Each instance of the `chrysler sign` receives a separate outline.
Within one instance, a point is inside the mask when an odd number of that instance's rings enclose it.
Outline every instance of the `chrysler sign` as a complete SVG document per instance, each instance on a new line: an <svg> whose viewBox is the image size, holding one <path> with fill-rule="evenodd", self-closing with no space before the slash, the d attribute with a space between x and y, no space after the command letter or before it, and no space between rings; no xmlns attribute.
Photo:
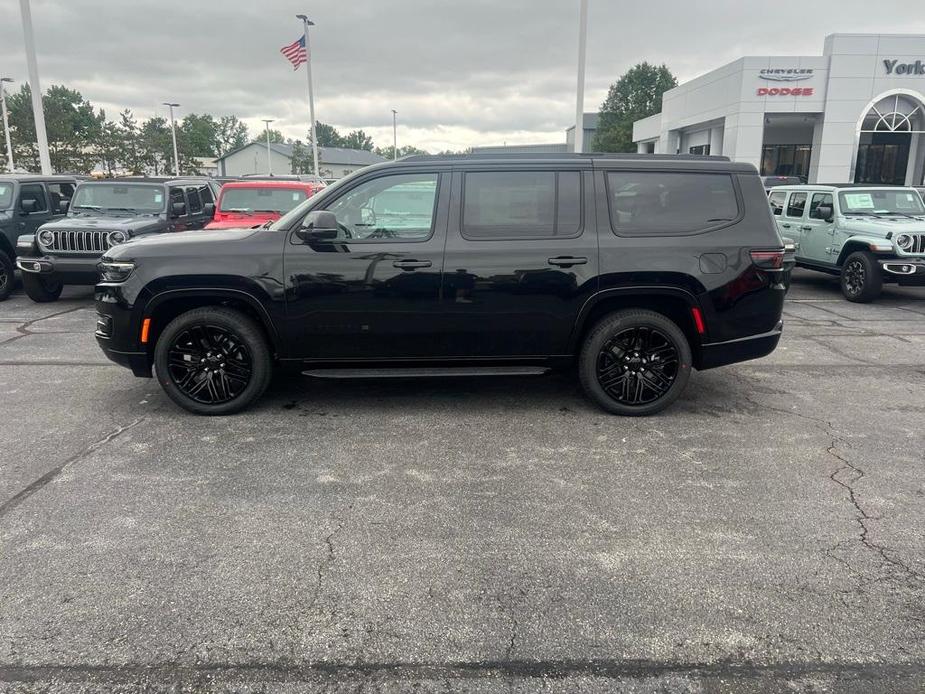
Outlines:
<svg viewBox="0 0 925 694"><path fill-rule="evenodd" d="M770 81L782 81L787 82L805 80L813 76L813 68L778 68L776 69L768 68L760 70L759 77Z"/></svg>

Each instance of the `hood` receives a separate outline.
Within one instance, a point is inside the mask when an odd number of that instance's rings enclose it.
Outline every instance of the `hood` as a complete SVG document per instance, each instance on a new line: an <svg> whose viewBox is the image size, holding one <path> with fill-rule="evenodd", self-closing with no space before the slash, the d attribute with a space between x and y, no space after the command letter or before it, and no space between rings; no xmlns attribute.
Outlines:
<svg viewBox="0 0 925 694"><path fill-rule="evenodd" d="M895 235L901 233L925 233L925 217L918 217L910 218L898 216L884 217L854 216L846 216L843 223L838 225L841 230L859 234L873 235L884 238L891 232Z"/></svg>
<svg viewBox="0 0 925 694"><path fill-rule="evenodd" d="M217 219L210 222L204 227L206 230L223 229L241 229L246 228L251 229L258 228L272 219L268 218L263 220L251 218L242 218L238 219Z"/></svg>
<svg viewBox="0 0 925 694"><path fill-rule="evenodd" d="M106 257L112 259L124 259L163 256L167 252L173 255L189 256L200 255L207 257L214 257L221 254L221 250L226 250L220 245L237 242L248 238L259 232L254 229L239 229L224 230L196 230L173 233L155 234L134 239L127 243L115 246L106 252Z"/></svg>
<svg viewBox="0 0 925 694"><path fill-rule="evenodd" d="M44 224L42 229L61 230L96 230L105 231L122 230L131 234L161 228L165 225L165 221L162 217L149 215L139 216L122 216L118 217L96 216L75 216L69 216Z"/></svg>

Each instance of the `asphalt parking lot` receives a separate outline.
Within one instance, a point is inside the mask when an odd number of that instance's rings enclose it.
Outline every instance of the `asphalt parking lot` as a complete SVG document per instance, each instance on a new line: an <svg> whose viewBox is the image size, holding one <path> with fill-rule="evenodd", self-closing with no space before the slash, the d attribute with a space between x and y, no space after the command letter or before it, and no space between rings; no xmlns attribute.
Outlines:
<svg viewBox="0 0 925 694"><path fill-rule="evenodd" d="M836 280L797 270L785 312L785 336L775 354L763 360L694 375L684 398L664 415L649 419L611 418L591 405L568 374L527 379L331 382L297 378L277 381L257 409L229 418L195 418L173 407L157 386L107 362L94 342L91 291L70 288L58 304L34 305L19 292L0 308L0 691L105 691L121 688L257 691L335 690L630 691L922 691L925 663L925 290L888 288L876 305L853 305L841 299Z"/></svg>

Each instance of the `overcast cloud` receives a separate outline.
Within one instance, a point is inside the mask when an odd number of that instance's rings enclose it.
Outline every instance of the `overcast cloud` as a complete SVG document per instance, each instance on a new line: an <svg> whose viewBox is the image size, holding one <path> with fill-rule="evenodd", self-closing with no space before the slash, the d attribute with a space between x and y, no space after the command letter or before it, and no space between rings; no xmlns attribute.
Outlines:
<svg viewBox="0 0 925 694"><path fill-rule="evenodd" d="M294 15L303 11L317 23L312 35L317 118L344 131L362 127L379 145L391 145L391 108L399 110L399 141L433 151L485 144L564 141L564 130L574 118L578 0L326 0L31 0L42 88L58 82L77 89L112 118L125 107L142 117L166 113L160 102L177 100L183 113L236 114L256 133L268 117L286 136L303 138L309 125L304 67L294 73L278 50L298 37L302 27ZM665 62L682 82L744 55L819 55L825 34L837 32L925 33L925 22L917 2L824 1L688 0L591 0L585 110L597 110L610 84L637 61ZM21 82L27 80L18 1L0 1L0 73Z"/></svg>

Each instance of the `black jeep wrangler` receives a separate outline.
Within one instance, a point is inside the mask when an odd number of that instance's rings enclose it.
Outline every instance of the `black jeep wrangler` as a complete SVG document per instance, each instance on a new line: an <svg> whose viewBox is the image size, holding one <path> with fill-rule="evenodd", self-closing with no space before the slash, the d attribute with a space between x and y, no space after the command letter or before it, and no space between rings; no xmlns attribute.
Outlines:
<svg viewBox="0 0 925 694"><path fill-rule="evenodd" d="M13 290L17 239L22 235L33 235L39 226L51 220L64 217L68 203L73 195L77 180L71 176L12 175L0 175L0 300L6 299Z"/></svg>
<svg viewBox="0 0 925 694"><path fill-rule="evenodd" d="M144 377L154 372L170 399L198 414L229 414L254 402L265 390L275 367L291 367L317 378L539 374L555 366L575 365L586 394L608 412L642 416L663 410L683 392L692 368L706 369L767 355L779 343L786 279L783 249L756 168L720 157L588 154L412 157L365 168L316 194L268 227L155 236L111 248L104 255L96 291L97 339L107 357Z"/></svg>
<svg viewBox="0 0 925 694"><path fill-rule="evenodd" d="M57 301L65 284L94 285L99 279L98 263L101 257L111 247L145 235L203 228L214 216L216 195L218 184L204 178L191 177L174 179L131 178L81 182L74 192L65 217L42 225L32 234L19 236L17 244L17 265L22 272L24 291L35 302Z"/></svg>

